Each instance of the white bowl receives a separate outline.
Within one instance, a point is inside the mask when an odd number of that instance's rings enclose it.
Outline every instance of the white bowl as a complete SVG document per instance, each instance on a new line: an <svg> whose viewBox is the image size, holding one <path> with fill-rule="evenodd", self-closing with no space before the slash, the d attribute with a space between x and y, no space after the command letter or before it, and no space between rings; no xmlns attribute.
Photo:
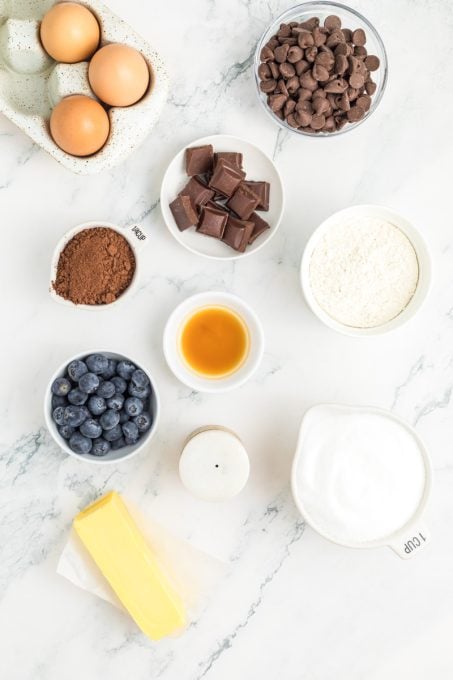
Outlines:
<svg viewBox="0 0 453 680"><path fill-rule="evenodd" d="M80 461L96 464L105 464L116 463L131 458L139 453L150 441L156 432L160 415L160 401L155 382L147 368L124 354L101 349L95 349L82 352L68 358L53 374L48 384L44 400L44 414L46 425L55 442L64 452ZM89 454L80 455L71 450L67 442L59 433L56 425L51 416L52 409L51 405L52 399L51 387L55 379L64 375L67 367L71 361L83 359L91 354L102 354L112 359L119 360L127 359L132 361L135 365L146 373L150 380L152 390L151 399L151 411L153 422L151 427L140 439L135 445L130 445L115 451L111 450L105 457L99 457Z"/></svg>
<svg viewBox="0 0 453 680"><path fill-rule="evenodd" d="M350 207L335 213L327 219L315 230L307 243L303 254L300 271L301 283L306 302L316 316L327 326L334 330L350 336L370 336L379 335L395 329L399 327L415 316L427 297L431 283L431 259L425 242L417 229L406 219L392 210L381 206L369 205L359 205ZM310 264L312 255L319 242L333 225L350 218L371 217L380 218L389 222L396 226L407 236L413 247L417 257L419 269L419 277L416 290L411 300L399 315L382 325L370 328L358 328L345 325L328 315L318 303L312 291L310 281Z"/></svg>
<svg viewBox="0 0 453 680"><path fill-rule="evenodd" d="M124 301L125 298L131 294L136 287L139 279L140 259L139 254L148 241L149 237L147 233L141 225L133 225L126 228L122 228L108 222L96 221L81 224L71 229L64 234L56 246L52 257L50 277L49 292L53 300L61 304L79 309L96 310L108 309ZM96 228L94 227L101 227L111 229L117 232L127 240L133 251L135 259L135 271L133 277L129 286L115 301L108 304L96 305L76 304L71 301L64 298L57 293L54 288L53 283L56 279L59 259L61 253L69 241L77 234L86 229Z"/></svg>
<svg viewBox="0 0 453 680"><path fill-rule="evenodd" d="M242 139L228 135L213 135L196 140L186 146L178 152L169 165L165 174L161 188L160 205L165 222L170 232L179 243L192 253L213 259L224 260L233 260L246 257L260 250L275 234L280 224L284 208L284 190L282 180L278 171L272 160L258 147ZM249 180L262 180L270 183L269 212L258 211L259 215L271 226L248 247L244 253L238 253L220 240L199 233L192 227L181 232L178 228L168 205L174 200L190 179L185 173L185 150L189 147L199 146L210 144L214 147L214 152L229 151L243 153L243 167Z"/></svg>
<svg viewBox="0 0 453 680"><path fill-rule="evenodd" d="M334 404L319 404L306 411L302 420L296 451L293 462L291 476L291 485L294 501L299 511L308 525L327 540L345 547L360 548L389 547L402 558L406 559L414 555L431 540L430 533L423 519L432 489L432 469L429 455L422 441L415 430L403 420L391 412L380 408L360 406L349 406ZM384 416L391 419L406 429L415 441L424 464L425 472L425 483L418 507L411 518L404 525L391 534L378 540L355 542L346 542L337 540L320 527L312 517L309 509L305 504L303 495L299 491L297 478L299 462L303 453L303 447L306 425L310 417L318 410L324 408L339 409L351 412L362 412Z"/></svg>
<svg viewBox="0 0 453 680"><path fill-rule="evenodd" d="M169 319L164 330L163 345L164 354L169 367L176 377L187 386L199 392L214 393L227 392L240 386L246 382L256 370L261 362L264 350L264 335L260 321L253 310L241 298L227 293L217 292L208 292L195 295L185 300L174 310ZM185 321L197 310L212 305L223 306L230 309L241 317L248 328L250 342L248 356L236 372L222 378L210 379L199 375L191 370L182 359L179 348L179 336Z"/></svg>
<svg viewBox="0 0 453 680"><path fill-rule="evenodd" d="M132 107L113 107L108 110L111 126L110 135L104 147L97 153L87 157L76 157L66 153L55 144L49 132L49 120L52 108L60 97L87 91L94 97L85 74L81 81L81 64L68 65L63 69L45 54L39 39L39 23L46 12L55 2L51 0L0 0L0 90L0 111L62 165L77 174L95 174L118 165L140 146L156 124L167 98L168 90L168 77L164 63L157 51L129 25L117 16L101 0L77 0L83 5L93 11L101 27L101 46L110 43L124 43L140 51L147 63L152 75L152 83L144 97Z"/></svg>

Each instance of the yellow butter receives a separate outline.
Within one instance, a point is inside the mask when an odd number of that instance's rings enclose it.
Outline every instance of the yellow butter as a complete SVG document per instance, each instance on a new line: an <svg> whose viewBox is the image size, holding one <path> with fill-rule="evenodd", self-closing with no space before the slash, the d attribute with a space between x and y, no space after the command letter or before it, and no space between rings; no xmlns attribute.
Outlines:
<svg viewBox="0 0 453 680"><path fill-rule="evenodd" d="M186 622L185 610L182 602L158 564L154 555L132 518L120 496L115 492L110 492L77 515L74 521L74 528L103 574L123 604L142 631L151 639L158 640L173 633L184 626Z"/></svg>

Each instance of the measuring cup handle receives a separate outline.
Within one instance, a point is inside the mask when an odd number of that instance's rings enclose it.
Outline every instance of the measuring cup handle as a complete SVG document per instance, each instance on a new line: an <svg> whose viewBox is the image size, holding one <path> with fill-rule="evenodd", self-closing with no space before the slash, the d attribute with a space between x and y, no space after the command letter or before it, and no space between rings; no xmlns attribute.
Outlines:
<svg viewBox="0 0 453 680"><path fill-rule="evenodd" d="M400 558L404 559L408 559L412 557L428 544L431 539L431 536L429 531L425 524L420 522L412 525L399 534L389 545Z"/></svg>
<svg viewBox="0 0 453 680"><path fill-rule="evenodd" d="M126 229L128 232L130 240L133 241L136 250L139 251L146 246L149 240L149 235L142 225L135 224L127 227Z"/></svg>

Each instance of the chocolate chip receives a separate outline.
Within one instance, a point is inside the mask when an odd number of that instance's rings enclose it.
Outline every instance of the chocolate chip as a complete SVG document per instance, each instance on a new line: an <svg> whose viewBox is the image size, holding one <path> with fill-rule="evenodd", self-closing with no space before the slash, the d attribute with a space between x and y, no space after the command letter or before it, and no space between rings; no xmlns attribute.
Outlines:
<svg viewBox="0 0 453 680"><path fill-rule="evenodd" d="M364 115L364 111L361 107L357 106L353 106L347 113L347 118L349 122L356 122L362 119Z"/></svg>
<svg viewBox="0 0 453 680"><path fill-rule="evenodd" d="M274 49L275 61L276 61L280 64L282 64L286 59L289 49L289 45L282 45Z"/></svg>
<svg viewBox="0 0 453 680"><path fill-rule="evenodd" d="M312 118L312 114L306 111L297 111L295 115L295 119L301 127L306 127L310 125Z"/></svg>
<svg viewBox="0 0 453 680"><path fill-rule="evenodd" d="M312 32L314 43L314 44L317 48L326 43L327 37L326 33L322 31L319 27L316 27Z"/></svg>
<svg viewBox="0 0 453 680"><path fill-rule="evenodd" d="M286 62L281 64L280 65L279 69L282 76L286 79L292 78L296 73L295 67L290 63Z"/></svg>
<svg viewBox="0 0 453 680"><path fill-rule="evenodd" d="M318 52L318 53L315 59L315 63L326 68L330 70L334 65L335 61L334 57L330 54L327 52Z"/></svg>
<svg viewBox="0 0 453 680"><path fill-rule="evenodd" d="M326 85L324 89L328 93L339 94L345 92L348 86L346 81L341 78L337 78Z"/></svg>
<svg viewBox="0 0 453 680"><path fill-rule="evenodd" d="M267 42L266 46L270 48L272 51L280 44L278 39L274 36Z"/></svg>
<svg viewBox="0 0 453 680"><path fill-rule="evenodd" d="M362 59L366 58L367 54L367 51L365 47L361 46L356 46L354 49L354 55L361 59Z"/></svg>
<svg viewBox="0 0 453 680"><path fill-rule="evenodd" d="M350 29L346 28L343 28L341 29L346 41L348 43L352 41L352 32Z"/></svg>
<svg viewBox="0 0 453 680"><path fill-rule="evenodd" d="M285 117L287 117L293 112L296 107L296 103L294 100L290 99L286 101L284 108L284 113Z"/></svg>
<svg viewBox="0 0 453 680"><path fill-rule="evenodd" d="M260 87L261 91L267 94L274 92L277 86L277 81L273 79L262 81L260 83Z"/></svg>
<svg viewBox="0 0 453 680"><path fill-rule="evenodd" d="M267 80L271 78L272 78L272 74L268 64L266 63L261 63L258 69L258 76L259 76L261 80Z"/></svg>
<svg viewBox="0 0 453 680"><path fill-rule="evenodd" d="M318 48L313 45L312 47L306 49L305 52L305 58L307 62L312 63L314 62L318 51Z"/></svg>
<svg viewBox="0 0 453 680"><path fill-rule="evenodd" d="M345 93L337 96L336 101L337 105L341 110L346 112L350 110L350 101L346 91Z"/></svg>
<svg viewBox="0 0 453 680"><path fill-rule="evenodd" d="M310 127L314 130L319 130L323 128L325 124L326 120L324 115L320 114L316 114L312 116L312 121L311 119Z"/></svg>
<svg viewBox="0 0 453 680"><path fill-rule="evenodd" d="M368 55L365 59L365 64L368 70L371 71L375 71L379 68L380 64L380 61L378 57L374 55Z"/></svg>
<svg viewBox="0 0 453 680"><path fill-rule="evenodd" d="M341 18L335 15L329 15L324 21L324 27L330 31L341 28Z"/></svg>
<svg viewBox="0 0 453 680"><path fill-rule="evenodd" d="M309 100L312 98L312 91L308 89L304 88L300 88L299 94L298 101L301 102Z"/></svg>
<svg viewBox="0 0 453 680"><path fill-rule="evenodd" d="M377 86L375 82L371 80L365 83L365 87L367 94L372 95L376 92Z"/></svg>
<svg viewBox="0 0 453 680"><path fill-rule="evenodd" d="M288 93L293 94L298 90L300 86L299 79L297 76L294 76L288 80L286 84L287 89Z"/></svg>
<svg viewBox="0 0 453 680"><path fill-rule="evenodd" d="M371 103L371 97L368 95L361 95L361 96L357 98L357 106L361 107L364 111L368 111L370 109Z"/></svg>
<svg viewBox="0 0 453 680"><path fill-rule="evenodd" d="M298 76L302 75L302 74L310 69L310 66L308 62L302 59L303 60L301 60L295 64L296 72Z"/></svg>
<svg viewBox="0 0 453 680"><path fill-rule="evenodd" d="M334 30L327 39L326 46L330 48L333 48L340 44L345 42L345 39L343 33L339 30Z"/></svg>
<svg viewBox="0 0 453 680"><path fill-rule="evenodd" d="M275 61L271 61L270 63L269 61L269 67L271 71L272 77L276 80L278 79L279 75L279 68Z"/></svg>
<svg viewBox="0 0 453 680"><path fill-rule="evenodd" d="M365 82L364 76L359 73L355 73L350 76L349 81L350 86L356 89L359 89L364 86Z"/></svg>
<svg viewBox="0 0 453 680"><path fill-rule="evenodd" d="M277 36L278 38L282 38L289 37L291 34L291 28L292 27L287 24L281 24L280 27L279 31L277 32Z"/></svg>
<svg viewBox="0 0 453 680"><path fill-rule="evenodd" d="M344 55L342 56L347 56L349 52L349 46L344 42L339 44L335 47L334 52L335 56Z"/></svg>
<svg viewBox="0 0 453 680"><path fill-rule="evenodd" d="M315 63L312 70L312 75L313 77L316 81L325 82L329 79L329 71L324 66Z"/></svg>
<svg viewBox="0 0 453 680"><path fill-rule="evenodd" d="M312 31L317 27L318 27L320 22L318 17L312 17L310 19L300 23L299 26L303 29L308 31Z"/></svg>
<svg viewBox="0 0 453 680"><path fill-rule="evenodd" d="M287 56L287 61L292 64L296 64L298 62L303 59L304 53L302 49L297 46L293 46L289 48Z"/></svg>
<svg viewBox="0 0 453 680"><path fill-rule="evenodd" d="M313 113L313 106L311 102L307 100L303 100L305 101L298 101L296 105L296 109L298 112L301 111L312 113Z"/></svg>
<svg viewBox="0 0 453 680"><path fill-rule="evenodd" d="M300 78L300 83L302 87L303 88L308 90L313 91L318 88L317 82L313 77L310 72L308 72L303 74Z"/></svg>
<svg viewBox="0 0 453 680"><path fill-rule="evenodd" d="M328 100L320 97L317 97L313 102L313 107L315 114L324 114L330 109Z"/></svg>
<svg viewBox="0 0 453 680"><path fill-rule="evenodd" d="M288 99L289 95L286 85L285 81L282 79L280 79L277 84L276 93L278 92L282 94Z"/></svg>
<svg viewBox="0 0 453 680"><path fill-rule="evenodd" d="M260 57L261 61L266 62L270 61L274 59L274 54L272 50L267 46L266 46L261 50Z"/></svg>
<svg viewBox="0 0 453 680"><path fill-rule="evenodd" d="M338 75L342 75L347 71L348 67L348 60L346 56L344 55L337 55L335 59L335 71Z"/></svg>
<svg viewBox="0 0 453 680"><path fill-rule="evenodd" d="M303 30L298 35L298 44L300 48L305 49L309 47L314 46L314 41L313 36L309 31Z"/></svg>
<svg viewBox="0 0 453 680"><path fill-rule="evenodd" d="M299 127L299 123L296 120L294 115L293 114L289 114L286 119L287 123L292 127L296 128Z"/></svg>
<svg viewBox="0 0 453 680"><path fill-rule="evenodd" d="M366 35L363 29L356 29L352 34L352 39L353 43L357 46L364 46L366 43Z"/></svg>
<svg viewBox="0 0 453 680"><path fill-rule="evenodd" d="M270 106L273 112L275 113L281 110L286 102L287 98L285 95L281 94L277 94L275 95L271 95L269 98L270 102Z"/></svg>

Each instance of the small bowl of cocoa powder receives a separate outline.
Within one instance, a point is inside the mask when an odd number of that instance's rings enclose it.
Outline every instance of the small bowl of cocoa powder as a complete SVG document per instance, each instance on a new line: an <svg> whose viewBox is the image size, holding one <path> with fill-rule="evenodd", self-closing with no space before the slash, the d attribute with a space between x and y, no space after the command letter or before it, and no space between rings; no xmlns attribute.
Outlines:
<svg viewBox="0 0 453 680"><path fill-rule="evenodd" d="M132 291L137 279L137 261L138 253L147 241L147 235L141 226L135 225L124 229L109 223L101 222L91 222L77 226L66 233L57 245L52 258L50 292L53 299L60 303L88 309L98 309L109 306L123 300Z"/></svg>

